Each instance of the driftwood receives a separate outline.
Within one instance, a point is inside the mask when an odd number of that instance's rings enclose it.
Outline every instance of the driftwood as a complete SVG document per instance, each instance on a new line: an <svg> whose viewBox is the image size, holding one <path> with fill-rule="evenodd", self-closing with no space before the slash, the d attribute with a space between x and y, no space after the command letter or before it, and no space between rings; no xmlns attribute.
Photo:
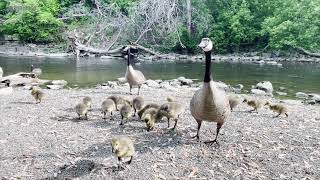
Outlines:
<svg viewBox="0 0 320 180"><path fill-rule="evenodd" d="M161 57L161 55L148 48L145 47L137 43L136 43L139 39L135 42L131 42L129 41L128 40L129 44L125 45L112 49L110 48L114 45L118 38L121 32L121 29L115 39L108 48L104 49L95 48L90 46L87 45L89 44L83 44L79 39L77 34L69 34L68 37L72 44L72 48L75 55L76 55L77 59L79 58L81 53L86 53L102 55L117 56L117 57L122 56L123 58L124 54L123 50L127 48L128 47L132 47L141 50L157 57Z"/></svg>
<svg viewBox="0 0 320 180"><path fill-rule="evenodd" d="M49 82L49 80L45 80L34 78L36 77L34 73L21 72L16 74L6 76L1 78L2 80L6 80L7 79L11 81L11 85L14 86L25 85L29 85L33 83L44 84Z"/></svg>
<svg viewBox="0 0 320 180"><path fill-rule="evenodd" d="M304 49L305 48L299 47L293 47L296 49L301 53L305 55L307 55L312 57L316 57L320 58L320 53L313 53L309 51Z"/></svg>

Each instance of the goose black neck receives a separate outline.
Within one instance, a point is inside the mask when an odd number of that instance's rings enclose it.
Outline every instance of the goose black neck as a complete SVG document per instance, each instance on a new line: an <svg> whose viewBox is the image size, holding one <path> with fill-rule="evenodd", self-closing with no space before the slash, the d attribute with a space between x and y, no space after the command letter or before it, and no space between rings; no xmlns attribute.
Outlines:
<svg viewBox="0 0 320 180"><path fill-rule="evenodd" d="M130 47L127 52L127 57L128 55L127 60L127 66L131 65L130 64Z"/></svg>
<svg viewBox="0 0 320 180"><path fill-rule="evenodd" d="M205 66L206 68L205 69L204 82L210 82L212 80L211 73L211 51L207 51L206 53L205 51L206 66Z"/></svg>

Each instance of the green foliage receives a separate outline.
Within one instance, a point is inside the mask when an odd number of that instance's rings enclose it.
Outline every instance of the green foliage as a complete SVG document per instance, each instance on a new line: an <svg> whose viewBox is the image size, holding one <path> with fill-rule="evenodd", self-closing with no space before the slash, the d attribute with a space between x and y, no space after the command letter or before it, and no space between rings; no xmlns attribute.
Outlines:
<svg viewBox="0 0 320 180"><path fill-rule="evenodd" d="M270 37L270 43L271 47L278 49L284 48L287 46L297 47L295 46L303 47L307 49L320 49L320 1L308 0L301 1L299 0L293 0L291 1L280 1L277 6L274 10L274 14L266 19L263 23L263 33Z"/></svg>
<svg viewBox="0 0 320 180"><path fill-rule="evenodd" d="M106 2L108 4L116 4L121 10L125 15L128 15L128 8L132 6L136 0L104 0L104 2Z"/></svg>
<svg viewBox="0 0 320 180"><path fill-rule="evenodd" d="M51 42L60 40L60 31L63 23L59 21L56 17L59 13L60 7L59 3L55 0L13 0L9 2L7 8L8 12L6 15L6 20L2 28L3 32L10 35L16 35L21 41L36 42Z"/></svg>

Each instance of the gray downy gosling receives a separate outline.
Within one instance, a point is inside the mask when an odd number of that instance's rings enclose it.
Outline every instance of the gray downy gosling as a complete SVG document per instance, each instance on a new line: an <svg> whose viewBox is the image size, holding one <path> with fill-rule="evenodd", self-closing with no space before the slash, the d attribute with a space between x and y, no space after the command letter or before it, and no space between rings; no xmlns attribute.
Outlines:
<svg viewBox="0 0 320 180"><path fill-rule="evenodd" d="M234 94L230 94L228 97L229 102L231 111L233 111L233 109L239 105L241 101L241 99L239 98L240 97Z"/></svg>
<svg viewBox="0 0 320 180"><path fill-rule="evenodd" d="M141 109L139 110L137 114L138 114L139 118L141 119L144 113L147 109L152 108L158 109L160 106L160 105L153 103L151 103L146 105Z"/></svg>
<svg viewBox="0 0 320 180"><path fill-rule="evenodd" d="M286 117L288 117L288 110L287 106L286 106L283 104L270 104L272 103L268 101L266 104L266 105L270 107L268 108L274 112L279 113L275 116L274 117L274 118L278 117L282 114L285 114Z"/></svg>
<svg viewBox="0 0 320 180"><path fill-rule="evenodd" d="M134 116L136 116L137 111L141 110L143 107L144 103L144 99L140 96L137 97L132 100L132 102L134 110Z"/></svg>
<svg viewBox="0 0 320 180"><path fill-rule="evenodd" d="M31 89L31 95L35 98L36 102L36 104L41 103L43 98L44 98L45 95L44 92L41 91L41 90L34 86L32 86Z"/></svg>
<svg viewBox="0 0 320 180"><path fill-rule="evenodd" d="M132 141L129 137L121 136L122 137L118 137L112 138L111 143L112 151L118 159L118 168L121 168L121 163L123 158L130 158L130 160L126 163L131 164L135 151L134 145Z"/></svg>
<svg viewBox="0 0 320 180"><path fill-rule="evenodd" d="M102 108L102 112L104 116L103 119L106 119L106 114L109 113L110 113L111 121L113 118L113 111L117 110L116 109L116 106L113 100L111 99L107 99L104 101L103 102L101 106Z"/></svg>
<svg viewBox="0 0 320 180"><path fill-rule="evenodd" d="M176 101L169 97L167 99L168 102L160 106L159 110L159 114L168 118L168 129L170 126L170 119L172 119L175 121L174 128L173 126L172 130L175 130L177 125L178 120L181 114L183 114L185 109L183 105L180 103Z"/></svg>
<svg viewBox="0 0 320 180"><path fill-rule="evenodd" d="M246 104L254 109L250 110L248 111L250 112L254 112L254 110L257 114L258 112L258 110L262 108L267 102L264 100L254 99L250 100L246 98L242 101L245 103L248 103Z"/></svg>
<svg viewBox="0 0 320 180"><path fill-rule="evenodd" d="M141 120L145 122L147 127L147 131L153 130L155 126L155 123L162 119L162 117L160 113L159 114L159 109L157 108L148 108L143 114L141 118Z"/></svg>
<svg viewBox="0 0 320 180"><path fill-rule="evenodd" d="M75 108L76 112L79 117L78 118L80 121L81 117L84 117L85 120L88 120L88 106L86 105L82 102L78 104L77 104Z"/></svg>
<svg viewBox="0 0 320 180"><path fill-rule="evenodd" d="M87 96L83 98L83 102L88 108L88 110L91 110L92 108L92 99L89 97Z"/></svg>
<svg viewBox="0 0 320 180"><path fill-rule="evenodd" d="M130 120L128 119L133 116L133 112L132 105L128 102L126 103L124 103L120 110L121 120L120 126L121 125L125 124L124 123L124 119Z"/></svg>

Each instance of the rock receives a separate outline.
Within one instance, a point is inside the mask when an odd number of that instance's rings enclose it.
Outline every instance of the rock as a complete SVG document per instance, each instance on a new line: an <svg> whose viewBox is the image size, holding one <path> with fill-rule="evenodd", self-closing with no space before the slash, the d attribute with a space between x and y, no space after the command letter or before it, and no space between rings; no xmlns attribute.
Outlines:
<svg viewBox="0 0 320 180"><path fill-rule="evenodd" d="M114 88L112 87L118 86L118 85L117 81L107 81L107 82L102 84L102 86L108 86Z"/></svg>
<svg viewBox="0 0 320 180"><path fill-rule="evenodd" d="M219 81L220 82L214 82L216 86L220 89L225 91L228 92L232 91L232 88L223 82Z"/></svg>
<svg viewBox="0 0 320 180"><path fill-rule="evenodd" d="M170 81L170 85L174 87L177 87L181 85L180 81L176 80L178 79L174 79Z"/></svg>
<svg viewBox="0 0 320 180"><path fill-rule="evenodd" d="M295 94L297 98L303 99L307 99L308 97L309 96L305 93L301 92L298 92Z"/></svg>
<svg viewBox="0 0 320 180"><path fill-rule="evenodd" d="M177 91L177 88L174 87L168 84L164 84L162 87L162 88L172 91Z"/></svg>
<svg viewBox="0 0 320 180"><path fill-rule="evenodd" d="M320 95L316 94L308 94L308 95L311 99L312 100L313 100L318 103L320 103Z"/></svg>
<svg viewBox="0 0 320 180"><path fill-rule="evenodd" d="M99 58L104 59L113 59L115 57L109 56L102 56Z"/></svg>
<svg viewBox="0 0 320 180"><path fill-rule="evenodd" d="M25 90L30 90L32 86L33 85L27 85L22 88Z"/></svg>
<svg viewBox="0 0 320 180"><path fill-rule="evenodd" d="M170 83L167 81L162 82L160 83L160 87L163 88L166 86L170 86Z"/></svg>
<svg viewBox="0 0 320 180"><path fill-rule="evenodd" d="M13 93L13 88L11 87L3 87L5 88L0 88L0 95L9 95Z"/></svg>
<svg viewBox="0 0 320 180"><path fill-rule="evenodd" d="M284 87L279 87L279 90L282 91L286 90L286 88Z"/></svg>
<svg viewBox="0 0 320 180"><path fill-rule="evenodd" d="M259 60L261 61L257 61L254 63L262 65L266 63L265 62L264 60Z"/></svg>
<svg viewBox="0 0 320 180"><path fill-rule="evenodd" d="M145 82L149 87L156 87L156 88L160 87L159 83L155 82L157 81L151 80L150 79Z"/></svg>
<svg viewBox="0 0 320 180"><path fill-rule="evenodd" d="M45 86L49 89L56 90L63 89L64 85L47 85Z"/></svg>
<svg viewBox="0 0 320 180"><path fill-rule="evenodd" d="M162 84L163 80L155 80L156 82L160 84L161 82Z"/></svg>
<svg viewBox="0 0 320 180"><path fill-rule="evenodd" d="M253 94L260 95L265 95L268 94L264 91L259 89L251 89L251 93Z"/></svg>
<svg viewBox="0 0 320 180"><path fill-rule="evenodd" d="M126 83L127 82L125 78L126 77L121 77L116 79L121 83Z"/></svg>
<svg viewBox="0 0 320 180"><path fill-rule="evenodd" d="M191 85L193 82L193 80L189 79L184 78L186 77L179 77L178 80L181 84L182 85Z"/></svg>
<svg viewBox="0 0 320 180"><path fill-rule="evenodd" d="M264 82L259 82L255 87L255 89L263 90L264 91L268 94L272 94L273 90L273 87L271 82L269 81L262 81Z"/></svg>
<svg viewBox="0 0 320 180"><path fill-rule="evenodd" d="M312 105L315 105L316 103L316 101L314 100L308 100L304 102L304 103Z"/></svg>
<svg viewBox="0 0 320 180"><path fill-rule="evenodd" d="M1 66L0 68L0 78L4 77L3 76L3 70Z"/></svg>
<svg viewBox="0 0 320 180"><path fill-rule="evenodd" d="M275 65L279 64L275 61L269 61L267 62L266 63L266 64L271 65Z"/></svg>
<svg viewBox="0 0 320 180"><path fill-rule="evenodd" d="M244 87L244 85L240 84L238 84L234 86L234 88L242 90Z"/></svg>
<svg viewBox="0 0 320 180"><path fill-rule="evenodd" d="M67 81L63 80L52 80L51 83L53 85L59 85L63 86L67 85Z"/></svg>
<svg viewBox="0 0 320 180"><path fill-rule="evenodd" d="M288 94L284 92L276 91L276 94L282 96L286 96Z"/></svg>

